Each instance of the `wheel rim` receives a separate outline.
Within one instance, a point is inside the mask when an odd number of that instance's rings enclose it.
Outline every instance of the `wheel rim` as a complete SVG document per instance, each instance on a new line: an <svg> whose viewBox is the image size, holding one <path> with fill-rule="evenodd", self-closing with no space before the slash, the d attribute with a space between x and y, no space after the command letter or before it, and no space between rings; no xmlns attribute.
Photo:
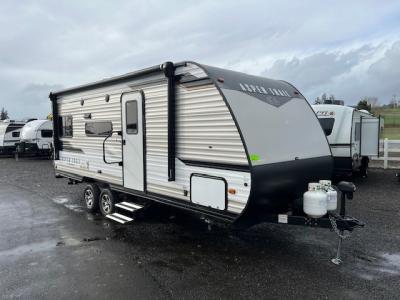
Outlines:
<svg viewBox="0 0 400 300"><path fill-rule="evenodd" d="M111 200L109 196L105 194L105 195L102 196L101 201L102 208L104 212L104 213L109 214L111 211Z"/></svg>
<svg viewBox="0 0 400 300"><path fill-rule="evenodd" d="M89 189L85 191L85 196L84 194L85 198L86 205L89 209L90 208L93 206L94 201L94 197L93 192Z"/></svg>

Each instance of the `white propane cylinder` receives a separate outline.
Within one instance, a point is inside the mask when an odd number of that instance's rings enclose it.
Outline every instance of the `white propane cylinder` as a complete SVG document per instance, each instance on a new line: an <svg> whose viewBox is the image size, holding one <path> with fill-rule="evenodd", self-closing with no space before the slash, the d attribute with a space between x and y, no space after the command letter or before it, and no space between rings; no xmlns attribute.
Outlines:
<svg viewBox="0 0 400 300"><path fill-rule="evenodd" d="M329 191L326 193L328 194L327 209L329 211L333 211L337 209L337 192L334 188L330 187Z"/></svg>
<svg viewBox="0 0 400 300"><path fill-rule="evenodd" d="M309 189L303 196L303 210L305 214L312 218L319 218L323 216L327 213L327 193L322 190L320 183L309 183Z"/></svg>
<svg viewBox="0 0 400 300"><path fill-rule="evenodd" d="M329 211L333 211L337 209L337 191L333 188L330 180L320 180L319 183L321 184L322 188L327 194L328 198L327 199L327 210Z"/></svg>

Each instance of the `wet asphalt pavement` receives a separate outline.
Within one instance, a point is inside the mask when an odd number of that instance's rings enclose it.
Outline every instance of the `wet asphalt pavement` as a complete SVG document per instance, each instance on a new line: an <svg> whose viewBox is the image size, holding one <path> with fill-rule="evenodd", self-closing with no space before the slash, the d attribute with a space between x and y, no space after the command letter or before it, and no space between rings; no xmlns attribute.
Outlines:
<svg viewBox="0 0 400 300"><path fill-rule="evenodd" d="M344 265L334 266L329 260L335 255L337 239L334 233L329 230L291 226L264 224L235 235L225 226L217 226L211 231L202 223L192 216L173 210L157 206L151 209L145 217L128 226L115 224L85 212L81 198L84 185L67 185L67 179L54 179L51 161L23 159L18 162L8 159L0 159L0 298L47 299L104 298L125 299L192 298L196 299L257 298L280 299L284 298L341 299L395 299L400 297L400 184L396 180L393 170L372 169L367 179L354 178L358 189L353 200L348 207L348 213L368 223L365 228L356 230L350 239L345 240L343 251Z"/></svg>

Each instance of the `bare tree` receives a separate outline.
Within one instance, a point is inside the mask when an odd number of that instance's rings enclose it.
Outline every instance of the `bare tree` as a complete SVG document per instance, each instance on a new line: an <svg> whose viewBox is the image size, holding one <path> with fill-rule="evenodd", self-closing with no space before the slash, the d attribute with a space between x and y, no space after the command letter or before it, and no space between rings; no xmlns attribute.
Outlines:
<svg viewBox="0 0 400 300"><path fill-rule="evenodd" d="M328 97L326 93L324 93L319 97L317 97L314 103L315 104L323 104L327 99L328 101ZM331 100L332 95L334 97L332 94L329 98Z"/></svg>
<svg viewBox="0 0 400 300"><path fill-rule="evenodd" d="M324 102L319 98L321 97L317 97L315 101L314 100L314 104L321 104Z"/></svg>

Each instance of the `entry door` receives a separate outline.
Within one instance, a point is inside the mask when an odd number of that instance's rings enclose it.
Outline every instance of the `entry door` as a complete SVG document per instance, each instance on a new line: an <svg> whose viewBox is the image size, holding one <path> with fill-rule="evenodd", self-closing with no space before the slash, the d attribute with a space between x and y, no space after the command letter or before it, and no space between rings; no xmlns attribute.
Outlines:
<svg viewBox="0 0 400 300"><path fill-rule="evenodd" d="M123 160L123 175L124 187L140 191L144 191L144 177L143 132L143 117L144 113L143 108L143 103L144 99L141 92L131 92L129 93L123 93L121 101L122 114Z"/></svg>

